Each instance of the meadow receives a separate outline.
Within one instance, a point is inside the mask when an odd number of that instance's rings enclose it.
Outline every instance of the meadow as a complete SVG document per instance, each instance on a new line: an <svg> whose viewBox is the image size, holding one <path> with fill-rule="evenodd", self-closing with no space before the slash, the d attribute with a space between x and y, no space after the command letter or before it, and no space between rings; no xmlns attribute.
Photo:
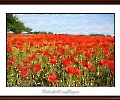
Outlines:
<svg viewBox="0 0 120 100"><path fill-rule="evenodd" d="M115 85L115 65L114 50L115 46L114 37L106 36L87 36L70 35L38 34L7 34L6 53L7 58L6 65L6 79L7 81L6 86L9 87L114 87Z"/></svg>

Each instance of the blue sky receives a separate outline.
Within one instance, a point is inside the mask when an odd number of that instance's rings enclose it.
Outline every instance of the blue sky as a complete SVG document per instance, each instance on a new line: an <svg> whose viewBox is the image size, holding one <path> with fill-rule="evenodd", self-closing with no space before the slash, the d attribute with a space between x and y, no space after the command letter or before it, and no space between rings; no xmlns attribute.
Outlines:
<svg viewBox="0 0 120 100"><path fill-rule="evenodd" d="M25 24L25 26L32 28L33 31L43 31L56 33L75 34L85 34L98 33L105 34L114 35L114 14L16 14L16 15L19 19L21 21Z"/></svg>

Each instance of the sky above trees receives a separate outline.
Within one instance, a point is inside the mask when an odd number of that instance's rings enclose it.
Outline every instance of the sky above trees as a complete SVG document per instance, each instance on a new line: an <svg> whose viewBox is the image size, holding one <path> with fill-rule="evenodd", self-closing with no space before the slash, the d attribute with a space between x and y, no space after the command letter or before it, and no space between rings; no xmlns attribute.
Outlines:
<svg viewBox="0 0 120 100"><path fill-rule="evenodd" d="M114 14L16 14L13 16L16 16L19 20L23 22L25 26L32 28L32 31L43 31L57 33L74 34L84 34L86 35L94 33L98 33L108 35L106 34L113 35L114 35Z"/></svg>

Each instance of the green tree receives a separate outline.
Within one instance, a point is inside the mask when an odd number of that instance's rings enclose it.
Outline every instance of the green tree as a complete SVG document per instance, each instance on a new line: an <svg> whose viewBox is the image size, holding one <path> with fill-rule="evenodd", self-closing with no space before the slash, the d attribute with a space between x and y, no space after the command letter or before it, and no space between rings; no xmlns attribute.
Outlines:
<svg viewBox="0 0 120 100"><path fill-rule="evenodd" d="M23 32L30 32L33 30L31 28L24 26L24 25L21 21L20 22L16 16L13 16L13 14L7 14L7 32L13 31L12 32L17 34Z"/></svg>

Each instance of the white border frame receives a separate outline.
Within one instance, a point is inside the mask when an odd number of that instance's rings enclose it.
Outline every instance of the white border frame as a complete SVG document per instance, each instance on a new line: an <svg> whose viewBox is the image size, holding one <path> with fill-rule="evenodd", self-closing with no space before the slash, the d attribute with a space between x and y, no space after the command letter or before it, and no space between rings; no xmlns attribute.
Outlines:
<svg viewBox="0 0 120 100"><path fill-rule="evenodd" d="M120 94L119 90L120 84L120 68L119 63L120 61L119 57L120 53L119 43L120 41L119 37L120 31L119 25L120 27L120 13L118 9L120 9L120 6L118 5L0 5L1 12L0 15L0 24L1 28L0 39L0 47L1 45L0 54L0 62L1 60L0 69L0 95L5 96L45 96L107 96L119 96ZM50 87L6 87L6 13L115 13L115 87L79 87L81 88L75 87L54 87L56 88ZM50 93L42 93L43 90L45 90L45 88ZM76 92L74 91L80 92L74 94L71 92L70 91L71 91ZM59 91L61 90L60 94L56 92L56 94L54 91ZM69 91L67 94L65 93L61 93L64 91Z"/></svg>

